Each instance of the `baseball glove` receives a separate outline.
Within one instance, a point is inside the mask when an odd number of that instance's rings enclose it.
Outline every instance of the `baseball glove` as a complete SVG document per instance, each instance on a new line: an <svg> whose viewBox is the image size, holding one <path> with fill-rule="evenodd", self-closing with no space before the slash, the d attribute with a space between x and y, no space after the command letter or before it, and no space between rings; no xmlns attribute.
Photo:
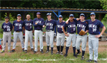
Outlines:
<svg viewBox="0 0 107 63"><path fill-rule="evenodd" d="M79 33L79 35L85 35L86 34L85 31L81 30Z"/></svg>

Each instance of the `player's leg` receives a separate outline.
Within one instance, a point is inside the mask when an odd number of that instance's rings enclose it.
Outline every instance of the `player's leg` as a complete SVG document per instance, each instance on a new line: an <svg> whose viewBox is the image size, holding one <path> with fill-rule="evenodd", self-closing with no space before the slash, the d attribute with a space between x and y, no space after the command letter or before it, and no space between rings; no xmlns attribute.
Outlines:
<svg viewBox="0 0 107 63"><path fill-rule="evenodd" d="M15 52L16 44L18 36L18 32L14 32L13 36L14 36L13 48L12 52Z"/></svg>
<svg viewBox="0 0 107 63"><path fill-rule="evenodd" d="M63 34L62 33L61 42L61 49L60 47L61 51L60 54L63 55L63 51L65 39L65 35Z"/></svg>
<svg viewBox="0 0 107 63"><path fill-rule="evenodd" d="M46 53L50 52L49 51L49 47L50 43L49 44L50 37L49 36L49 32L46 32L46 38L47 48L47 52Z"/></svg>
<svg viewBox="0 0 107 63"><path fill-rule="evenodd" d="M77 35L76 46L77 51L77 55L80 54L80 49L81 37L80 35Z"/></svg>
<svg viewBox="0 0 107 63"><path fill-rule="evenodd" d="M35 53L39 50L37 49L38 47L38 34L39 36L38 30L35 30L34 33L35 38L34 36L35 40L35 48L34 53Z"/></svg>
<svg viewBox="0 0 107 63"><path fill-rule="evenodd" d="M25 30L25 44L24 49L27 54L28 41L29 37L28 35L28 31L26 30Z"/></svg>
<svg viewBox="0 0 107 63"><path fill-rule="evenodd" d="M86 48L87 39L87 35L84 35L82 38L82 55L81 59L84 60L84 56Z"/></svg>
<svg viewBox="0 0 107 63"><path fill-rule="evenodd" d="M66 43L66 52L64 56L66 57L68 54L69 47L71 44L71 37L72 39L71 34L69 34L69 36L65 39L67 40Z"/></svg>
<svg viewBox="0 0 107 63"><path fill-rule="evenodd" d="M76 34L72 34L72 42L73 52L73 56L76 57L78 56L75 54L76 52Z"/></svg>
<svg viewBox="0 0 107 63"><path fill-rule="evenodd" d="M60 52L60 41L61 43L60 35L61 34L57 33L57 44L56 42L57 50L57 54L61 53Z"/></svg>
<svg viewBox="0 0 107 63"><path fill-rule="evenodd" d="M8 35L8 52L10 52L11 44L11 32L9 32Z"/></svg>
<svg viewBox="0 0 107 63"><path fill-rule="evenodd" d="M31 51L34 51L33 46L33 35L32 31L29 31L29 35L30 43Z"/></svg>
<svg viewBox="0 0 107 63"><path fill-rule="evenodd" d="M3 33L3 44L1 53L3 53L5 50L6 45L7 35L4 31Z"/></svg>
<svg viewBox="0 0 107 63"><path fill-rule="evenodd" d="M40 46L40 50L42 54L43 52L43 37L42 36L43 32L41 31L39 31L39 36Z"/></svg>
<svg viewBox="0 0 107 63"><path fill-rule="evenodd" d="M51 50L51 54L53 54L53 43L54 35L54 31L51 31L50 34L50 40Z"/></svg>
<svg viewBox="0 0 107 63"><path fill-rule="evenodd" d="M20 31L18 36L21 42L22 50L23 51L24 51L24 47L23 36L22 31L21 33Z"/></svg>

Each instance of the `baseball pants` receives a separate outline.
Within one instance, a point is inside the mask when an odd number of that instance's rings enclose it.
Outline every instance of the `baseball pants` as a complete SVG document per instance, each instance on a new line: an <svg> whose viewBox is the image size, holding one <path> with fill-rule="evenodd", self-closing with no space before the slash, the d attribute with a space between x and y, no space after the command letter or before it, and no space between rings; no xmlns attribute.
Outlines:
<svg viewBox="0 0 107 63"><path fill-rule="evenodd" d="M38 38L39 36L40 46L40 52L42 48L43 50L43 37L42 36L43 32L40 30L36 30L33 32L35 32L34 36L35 34L35 51L38 51L37 47L38 49Z"/></svg>
<svg viewBox="0 0 107 63"><path fill-rule="evenodd" d="M28 44L28 40L30 40L30 46L32 50L33 48L33 36L32 31L29 31L25 30L25 45L24 50L27 50Z"/></svg>
<svg viewBox="0 0 107 63"><path fill-rule="evenodd" d="M89 59L93 59L93 49L94 51L94 60L98 61L97 60L98 56L98 49L99 39L94 36L96 35L93 35L89 34L89 38L88 42L89 48Z"/></svg>
<svg viewBox="0 0 107 63"><path fill-rule="evenodd" d="M82 41L82 51L85 51L86 47L87 39L87 35L84 35L82 36L78 34L77 36L76 45L76 49L79 50L80 48L80 44Z"/></svg>
<svg viewBox="0 0 107 63"><path fill-rule="evenodd" d="M23 36L22 32L15 32L14 30L14 35L13 33L14 37L13 48L14 50L16 46L17 39L19 36L20 42L21 40L22 50L24 47Z"/></svg>
<svg viewBox="0 0 107 63"><path fill-rule="evenodd" d="M76 34L75 33L73 34L68 33L69 36L67 38L66 47L69 47L71 44L71 40L72 42L72 47L75 47L76 45Z"/></svg>
<svg viewBox="0 0 107 63"><path fill-rule="evenodd" d="M46 32L46 40L47 46L51 45L49 46L53 47L53 43L54 35L54 31L48 31L50 32Z"/></svg>
<svg viewBox="0 0 107 63"><path fill-rule="evenodd" d="M2 48L4 49L1 50L5 50L6 44L7 39L8 41L8 50L10 50L11 46L11 32L3 32L3 44Z"/></svg>

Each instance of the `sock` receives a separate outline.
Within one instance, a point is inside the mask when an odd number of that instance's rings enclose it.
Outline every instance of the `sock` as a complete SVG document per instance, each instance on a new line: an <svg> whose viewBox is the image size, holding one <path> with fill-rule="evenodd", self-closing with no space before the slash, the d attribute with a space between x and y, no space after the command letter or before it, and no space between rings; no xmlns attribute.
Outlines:
<svg viewBox="0 0 107 63"><path fill-rule="evenodd" d="M57 51L59 51L60 47L61 46L57 46Z"/></svg>
<svg viewBox="0 0 107 63"><path fill-rule="evenodd" d="M65 46L61 46L61 53L63 51L63 47Z"/></svg>
<svg viewBox="0 0 107 63"><path fill-rule="evenodd" d="M47 46L47 51L49 51L49 46Z"/></svg>
<svg viewBox="0 0 107 63"><path fill-rule="evenodd" d="M66 47L66 55L68 52L69 47Z"/></svg>
<svg viewBox="0 0 107 63"><path fill-rule="evenodd" d="M77 50L77 53L80 53L80 50Z"/></svg>
<svg viewBox="0 0 107 63"><path fill-rule="evenodd" d="M86 51L82 51L82 56L84 56L85 52Z"/></svg>
<svg viewBox="0 0 107 63"><path fill-rule="evenodd" d="M73 47L73 52L75 56L75 51L76 49L77 48Z"/></svg>
<svg viewBox="0 0 107 63"><path fill-rule="evenodd" d="M51 51L53 51L53 47L51 47Z"/></svg>

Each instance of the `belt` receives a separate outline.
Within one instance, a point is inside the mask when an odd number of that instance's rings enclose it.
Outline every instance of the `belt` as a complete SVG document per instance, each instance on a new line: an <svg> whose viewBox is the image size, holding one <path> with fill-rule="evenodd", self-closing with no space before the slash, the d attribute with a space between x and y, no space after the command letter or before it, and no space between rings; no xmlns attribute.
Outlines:
<svg viewBox="0 0 107 63"><path fill-rule="evenodd" d="M48 32L52 31L54 30L45 30Z"/></svg>
<svg viewBox="0 0 107 63"><path fill-rule="evenodd" d="M17 32L21 32L19 31L14 31Z"/></svg>
<svg viewBox="0 0 107 63"><path fill-rule="evenodd" d="M79 33L80 36L84 36L84 35L80 35ZM88 34L84 34L86 35Z"/></svg>
<svg viewBox="0 0 107 63"><path fill-rule="evenodd" d="M10 31L3 31L6 32L12 32Z"/></svg>
<svg viewBox="0 0 107 63"><path fill-rule="evenodd" d="M26 30L29 31L33 31L31 30Z"/></svg>
<svg viewBox="0 0 107 63"><path fill-rule="evenodd" d="M68 33L71 34L75 34L73 33Z"/></svg>

